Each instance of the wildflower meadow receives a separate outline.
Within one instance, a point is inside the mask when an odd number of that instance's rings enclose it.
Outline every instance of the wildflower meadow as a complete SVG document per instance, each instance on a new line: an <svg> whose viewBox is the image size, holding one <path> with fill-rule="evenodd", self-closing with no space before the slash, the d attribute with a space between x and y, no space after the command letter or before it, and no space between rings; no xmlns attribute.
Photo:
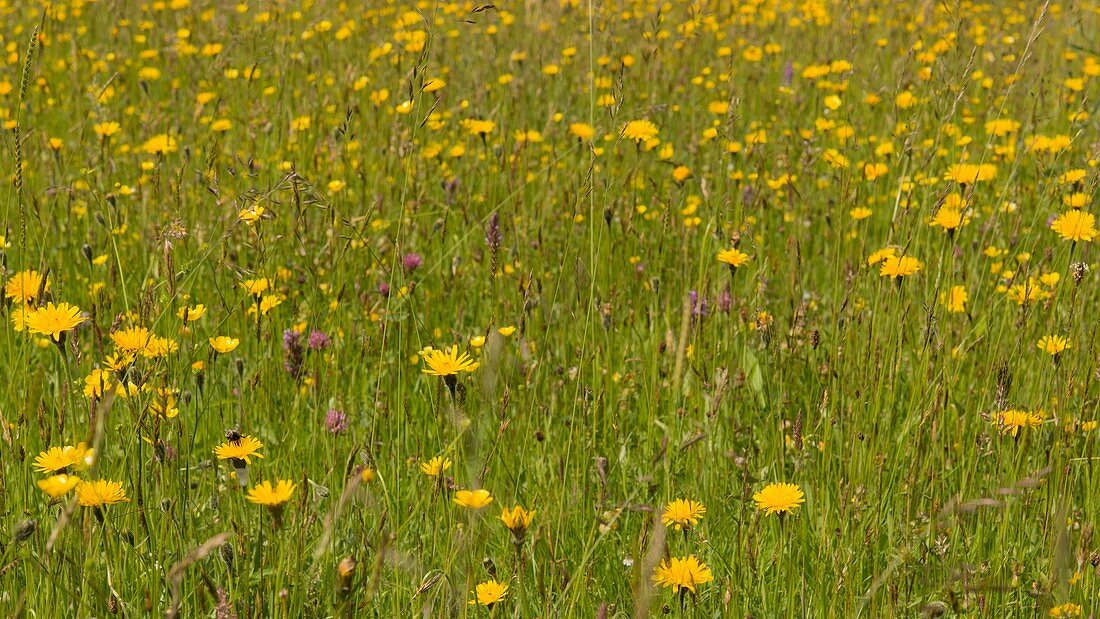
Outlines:
<svg viewBox="0 0 1100 619"><path fill-rule="evenodd" d="M1096 617L1099 608L1100 258L1096 217L1100 184L1100 7L1097 0L881 2L865 0L418 0L0 0L0 284L2 288L0 423L0 617L746 618L859 617Z"/></svg>

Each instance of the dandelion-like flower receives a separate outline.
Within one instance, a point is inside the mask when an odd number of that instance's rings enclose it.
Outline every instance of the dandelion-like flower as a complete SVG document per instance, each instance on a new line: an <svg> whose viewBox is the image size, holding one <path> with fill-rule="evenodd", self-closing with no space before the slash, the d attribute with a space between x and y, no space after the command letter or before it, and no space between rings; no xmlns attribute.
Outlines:
<svg viewBox="0 0 1100 619"><path fill-rule="evenodd" d="M712 572L706 564L700 561L693 555L689 556L664 560L654 569L653 582L665 588L670 588L675 592L686 590L695 595L697 585L704 584L713 580Z"/></svg>
<svg viewBox="0 0 1100 619"><path fill-rule="evenodd" d="M448 458L441 456L435 456L427 461L420 463L419 468L422 473L430 477L438 477L452 466L452 461Z"/></svg>
<svg viewBox="0 0 1100 619"><path fill-rule="evenodd" d="M94 507L100 507L121 502L130 502L120 481L96 480L94 481L81 481L76 487L78 502L81 506Z"/></svg>
<svg viewBox="0 0 1100 619"><path fill-rule="evenodd" d="M506 595L509 588L507 584L501 583L493 579L477 584L475 588L475 599L469 601L469 605L483 605L489 607L501 601Z"/></svg>
<svg viewBox="0 0 1100 619"><path fill-rule="evenodd" d="M423 373L442 377L453 376L460 372L472 372L478 368L480 364L472 360L469 354L464 352L459 355L457 344L446 351L432 349L425 355L424 360L428 367L422 369Z"/></svg>
<svg viewBox="0 0 1100 619"><path fill-rule="evenodd" d="M676 499L667 504L664 512L662 516L662 521L665 526L669 526L679 530L696 526L706 511L705 507L702 503L692 500Z"/></svg>
<svg viewBox="0 0 1100 619"><path fill-rule="evenodd" d="M884 259L880 268L880 276L894 278L900 282L901 278L914 274L920 271L923 266L921 262L915 258L910 256L904 256L888 255Z"/></svg>
<svg viewBox="0 0 1100 619"><path fill-rule="evenodd" d="M1054 334L1044 336L1038 341L1037 346L1040 350L1057 360L1064 351L1072 347L1070 341L1064 336Z"/></svg>
<svg viewBox="0 0 1100 619"><path fill-rule="evenodd" d="M1077 604L1067 602L1060 605L1051 607L1048 611L1048 617L1059 619L1073 618L1082 616L1083 610L1081 606Z"/></svg>
<svg viewBox="0 0 1100 619"><path fill-rule="evenodd" d="M1090 213L1075 208L1060 215L1051 223L1050 228L1065 240L1075 242L1079 241L1090 242L1097 236L1097 230L1095 224L1095 217Z"/></svg>
<svg viewBox="0 0 1100 619"><path fill-rule="evenodd" d="M950 313L961 313L966 311L965 306L969 298L965 287L961 285L956 285L941 294L940 301Z"/></svg>
<svg viewBox="0 0 1100 619"><path fill-rule="evenodd" d="M423 373L431 375L441 376L453 397L457 384L457 373L462 372L472 372L478 368L481 363L473 361L468 352L464 352L459 355L457 346L453 346L446 351L431 349L423 356L427 367L422 369Z"/></svg>
<svg viewBox="0 0 1100 619"><path fill-rule="evenodd" d="M517 505L512 508L504 507L499 518L504 524L518 539L522 539L525 532L532 522L535 512L527 510L519 505Z"/></svg>
<svg viewBox="0 0 1100 619"><path fill-rule="evenodd" d="M119 349L125 353L138 353L144 351L149 343L151 334L147 328L141 327L131 327L119 330L110 334L111 339Z"/></svg>
<svg viewBox="0 0 1100 619"><path fill-rule="evenodd" d="M932 226L941 228L950 235L967 222L963 212L959 209L945 206L938 210L929 223Z"/></svg>
<svg viewBox="0 0 1100 619"><path fill-rule="evenodd" d="M751 260L751 256L734 248L724 249L719 252L717 257L719 262L727 264L732 272L737 268L745 265Z"/></svg>
<svg viewBox="0 0 1100 619"><path fill-rule="evenodd" d="M1013 409L999 412L993 417L993 424L999 428L1001 434L1010 434L1014 437L1017 437L1019 432L1022 428L1033 428L1038 427L1044 422L1045 414L1041 411L1032 412Z"/></svg>
<svg viewBox="0 0 1100 619"><path fill-rule="evenodd" d="M58 474L36 482L38 487L44 492L52 498L58 498L65 495L72 490L82 481L74 475Z"/></svg>
<svg viewBox="0 0 1100 619"><path fill-rule="evenodd" d="M231 439L215 448L214 452L219 459L242 460L246 464L251 464L251 457L263 458L262 454L258 453L259 449L263 448L263 443L254 437L247 435L234 440Z"/></svg>
<svg viewBox="0 0 1100 619"><path fill-rule="evenodd" d="M249 490L246 498L252 503L268 507L279 507L288 501L292 496L296 486L291 480L278 480L274 485L269 481L264 481L258 484Z"/></svg>
<svg viewBox="0 0 1100 619"><path fill-rule="evenodd" d="M637 143L650 141L657 136L659 131L656 125L650 121L645 119L629 121L623 128L621 134L623 138L631 140Z"/></svg>
<svg viewBox="0 0 1100 619"><path fill-rule="evenodd" d="M790 513L804 502L804 494L797 484L783 483L773 483L768 485L761 491L752 496L758 508L764 511L766 515Z"/></svg>
<svg viewBox="0 0 1100 619"><path fill-rule="evenodd" d="M50 336L55 342L59 342L64 333L74 329L88 319L81 315L79 308L67 303L55 304L51 302L44 307L40 307L30 312L24 316L25 325L29 332Z"/></svg>
<svg viewBox="0 0 1100 619"><path fill-rule="evenodd" d="M5 297L26 305L37 299L40 291L49 291L49 284L47 280L43 289L43 277L36 270L28 270L17 273L8 280L4 288Z"/></svg>
<svg viewBox="0 0 1100 619"><path fill-rule="evenodd" d="M459 506L474 509L480 509L490 504L493 500L488 490L482 489L474 490L461 490L457 491L452 499L453 503Z"/></svg>
<svg viewBox="0 0 1100 619"><path fill-rule="evenodd" d="M94 461L94 450L87 447L85 443L82 442L75 446L53 447L39 454L35 459L35 470L42 473L53 473L66 471L71 468L81 470L89 468Z"/></svg>
<svg viewBox="0 0 1100 619"><path fill-rule="evenodd" d="M980 182L991 180L996 177L997 171L996 165L988 164L977 164L963 163L950 166L945 176L945 180L952 181L962 185L968 185Z"/></svg>

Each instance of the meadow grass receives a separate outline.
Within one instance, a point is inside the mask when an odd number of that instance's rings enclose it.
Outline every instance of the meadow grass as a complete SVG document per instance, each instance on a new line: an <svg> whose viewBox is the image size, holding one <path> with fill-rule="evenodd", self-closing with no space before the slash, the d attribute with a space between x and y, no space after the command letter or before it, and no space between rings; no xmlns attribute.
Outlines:
<svg viewBox="0 0 1100 619"><path fill-rule="evenodd" d="M1100 5L1095 2L838 2L829 0L454 2L0 0L0 119L9 177L1 211L5 325L0 344L7 379L0 404L0 613L5 616L426 617L1091 617L1098 598L1100 550L1093 538L1100 486L1094 474L1099 367L1094 200L1097 192ZM795 484L803 501L767 498L780 483ZM676 518L675 499L701 503L693 521ZM472 363L461 368L441 355L455 345ZM461 490L487 489L493 502L481 507ZM519 505L535 513L519 525L503 509Z"/></svg>

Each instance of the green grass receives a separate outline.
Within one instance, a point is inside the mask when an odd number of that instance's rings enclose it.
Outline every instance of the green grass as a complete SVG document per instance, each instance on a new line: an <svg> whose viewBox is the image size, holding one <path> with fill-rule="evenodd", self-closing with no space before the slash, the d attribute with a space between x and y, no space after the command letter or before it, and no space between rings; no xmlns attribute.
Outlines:
<svg viewBox="0 0 1100 619"><path fill-rule="evenodd" d="M685 617L1034 617L1071 602L1089 617L1099 593L1094 531L1100 486L1094 474L1098 389L1096 251L1091 241L1066 242L1048 225L1074 193L1086 212L1096 192L1100 7L1093 3L666 2L350 3L68 2L0 7L0 113L9 179L2 206L4 282L25 269L49 274L45 301L74 303L88 318L58 345L14 326L21 303L7 298L0 350L8 380L0 398L0 570L0 614L7 616L178 616ZM33 460L43 450L84 441L98 450L83 479L120 480L130 501L95 509L43 494ZM125 374L138 391L129 397L85 397L85 378L116 350L109 334L136 325L179 344L170 355L138 358ZM279 515L247 501L230 465L213 454L232 428L264 442L249 481L292 479L298 487ZM652 585L660 560L694 554L711 568L714 580L683 596ZM452 396L442 380L422 373L421 349L457 346L481 362ZM764 516L751 497L772 481L799 484L806 503L785 517ZM306 352L298 377L286 370L285 331L324 331L331 345ZM660 514L677 497L703 502L707 514L689 532L664 528ZM896 282L867 258L888 245L921 261L923 269ZM537 512L520 546L497 516L515 503ZM1044 411L1043 424L1005 435L994 419L1005 410ZM278 304L257 319L242 281L265 277ZM944 176L959 162L993 164L994 178L962 186ZM511 588L494 608L468 605L476 585L493 577ZM481 511L452 504L454 490L485 487L495 500ZM620 134L629 120L653 121L660 143L636 144ZM950 235L928 221L958 200L968 222ZM439 454L454 462L440 482L421 473L418 465ZM732 273L716 256L734 245L753 259ZM1053 333L1072 343L1055 360L1036 344ZM956 284L968 292L964 312L950 312L943 297ZM153 154L142 146L159 133L174 139L172 152ZM214 355L208 337L240 338L232 353ZM330 408L348 415L344 433L325 430ZM495 121L483 138L459 124L469 118ZM185 326L178 309L202 303L208 313ZM357 566L342 591L337 567L348 556ZM996 118L1020 123L1005 136L985 129ZM1055 149L1033 148L1036 136L1068 138ZM572 122L595 127L591 142L570 134ZM179 415L156 415L169 393ZM239 214L258 205L264 217L249 224ZM869 179L863 165L879 162L886 173ZM110 120L120 127L106 138L94 127ZM424 260L415 270L402 267L411 252ZM829 148L849 161L830 165Z"/></svg>

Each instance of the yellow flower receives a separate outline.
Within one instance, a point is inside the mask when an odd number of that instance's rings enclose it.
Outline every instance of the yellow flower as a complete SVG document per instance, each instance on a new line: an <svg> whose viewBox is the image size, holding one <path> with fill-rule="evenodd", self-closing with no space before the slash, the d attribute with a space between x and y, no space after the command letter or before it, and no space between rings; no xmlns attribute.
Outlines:
<svg viewBox="0 0 1100 619"><path fill-rule="evenodd" d="M888 258L896 255L897 249L893 247L886 247L882 249L877 250L870 255L867 260L867 265L872 266Z"/></svg>
<svg viewBox="0 0 1100 619"><path fill-rule="evenodd" d="M515 333L517 327L513 326L505 326L507 327L502 327L498 329L498 333L504 337L508 337Z"/></svg>
<svg viewBox="0 0 1100 619"><path fill-rule="evenodd" d="M495 128L495 122L491 120L471 119L463 119L459 124L468 131L472 135L479 135L484 136L492 132Z"/></svg>
<svg viewBox="0 0 1100 619"><path fill-rule="evenodd" d="M458 506L474 509L480 509L491 503L493 499L488 491L484 489L478 489L474 490L461 490L457 491L451 501Z"/></svg>
<svg viewBox="0 0 1100 619"><path fill-rule="evenodd" d="M667 504L664 512L662 516L662 521L665 526L670 526L678 530L689 528L696 526L706 511L705 507L702 503L691 500L677 499Z"/></svg>
<svg viewBox="0 0 1100 619"><path fill-rule="evenodd" d="M296 487L296 486L291 480L278 480L273 488L270 481L264 481L258 484L249 490L246 498L252 503L269 507L276 507L281 505L290 499Z"/></svg>
<svg viewBox="0 0 1100 619"><path fill-rule="evenodd" d="M75 446L53 447L39 454L35 460L35 470L42 473L53 473L59 471L66 470L70 467L83 470L89 468L94 461L94 450L87 448L86 444L82 442Z"/></svg>
<svg viewBox="0 0 1100 619"><path fill-rule="evenodd" d="M993 419L993 424L999 428L1002 434L1010 434L1014 437L1018 436L1019 429L1027 427L1037 427L1041 425L1046 415L1041 411L1032 412L1017 410L1005 410L997 413Z"/></svg>
<svg viewBox="0 0 1100 619"><path fill-rule="evenodd" d="M801 505L804 501L804 494L796 484L782 483L773 483L768 485L761 491L752 496L758 508L764 511L768 515L789 513Z"/></svg>
<svg viewBox="0 0 1100 619"><path fill-rule="evenodd" d="M946 308L948 312L955 313L960 313L965 312L965 305L968 300L968 294L964 286L956 285L949 290L941 294L940 301Z"/></svg>
<svg viewBox="0 0 1100 619"><path fill-rule="evenodd" d="M910 256L902 256L890 255L886 256L880 269L880 276L887 277L893 277L899 279L906 276L914 274L921 270L923 264L918 260Z"/></svg>
<svg viewBox="0 0 1100 619"><path fill-rule="evenodd" d="M530 525L536 512L525 510L521 505L517 505L510 509L506 507L502 508L502 512L499 518L504 524L509 529L516 535L522 535Z"/></svg>
<svg viewBox="0 0 1100 619"><path fill-rule="evenodd" d="M205 304L198 304L192 307L180 307L177 314L180 319L189 322L197 321L204 316L207 311Z"/></svg>
<svg viewBox="0 0 1100 619"><path fill-rule="evenodd" d="M212 348L219 354L225 354L230 352L237 348L240 343L239 339L226 336L219 336L208 339Z"/></svg>
<svg viewBox="0 0 1100 619"><path fill-rule="evenodd" d="M101 397L107 391L111 389L113 382L109 372L99 368L94 368L85 379L84 395L89 398L96 398Z"/></svg>
<svg viewBox="0 0 1100 619"><path fill-rule="evenodd" d="M112 340L118 348L124 352L131 353L135 353L143 351L149 345L150 333L148 329L143 327L131 327L123 330L116 331L110 334Z"/></svg>
<svg viewBox="0 0 1100 619"><path fill-rule="evenodd" d="M1080 617L1083 611L1081 606L1076 604L1067 602L1061 605L1052 607L1048 611L1048 617L1055 618L1067 618Z"/></svg>
<svg viewBox="0 0 1100 619"><path fill-rule="evenodd" d="M1000 137L1016 132L1020 127L1020 122L1009 119L996 119L985 122L985 129L987 133L995 136Z"/></svg>
<svg viewBox="0 0 1100 619"><path fill-rule="evenodd" d="M172 339L153 335L150 337L149 341L145 348L141 351L143 356L150 358L156 358L165 356L171 353L178 351L179 347L178 342Z"/></svg>
<svg viewBox="0 0 1100 619"><path fill-rule="evenodd" d="M967 222L961 210L945 206L940 208L930 222L930 225L934 227L941 227L945 232L952 233Z"/></svg>
<svg viewBox="0 0 1100 619"><path fill-rule="evenodd" d="M1065 337L1058 335L1046 335L1041 338L1037 344L1038 348L1049 355L1057 358L1064 351L1072 347L1070 341Z"/></svg>
<svg viewBox="0 0 1100 619"><path fill-rule="evenodd" d="M45 307L39 307L24 316L25 325L29 332L39 334L51 336L55 341L59 341L62 334L73 329L88 319L80 314L80 308L66 303L55 304L51 302Z"/></svg>
<svg viewBox="0 0 1100 619"><path fill-rule="evenodd" d="M686 589L692 593L696 594L696 586L713 581L713 576L709 567L704 563L699 561L693 554L689 556L678 558L674 557L669 560L664 560L654 569L653 582L665 588L672 588L673 592L677 592L681 589Z"/></svg>
<svg viewBox="0 0 1100 619"><path fill-rule="evenodd" d="M120 502L129 502L121 482L105 480L97 480L93 481L81 481L76 487L78 502L81 506L99 507Z"/></svg>
<svg viewBox="0 0 1100 619"><path fill-rule="evenodd" d="M592 126L585 123L572 123L569 128L571 134L580 140L585 141L591 140L594 135L595 130Z"/></svg>
<svg viewBox="0 0 1100 619"><path fill-rule="evenodd" d="M266 278L259 278L257 279L249 279L242 282L242 287L253 296L260 296L270 288L270 281Z"/></svg>
<svg viewBox="0 0 1100 619"><path fill-rule="evenodd" d="M859 221L867 218L871 216L873 212L870 208L862 207L857 207L850 210L849 214L854 220Z"/></svg>
<svg viewBox="0 0 1100 619"><path fill-rule="evenodd" d="M28 306L20 306L12 309L10 318L14 330L18 332L24 331L27 327L27 318L33 310L33 309Z"/></svg>
<svg viewBox="0 0 1100 619"><path fill-rule="evenodd" d="M253 206L243 209L238 214L239 219L247 223L245 224L252 225L262 218L266 210L263 206L253 205Z"/></svg>
<svg viewBox="0 0 1100 619"><path fill-rule="evenodd" d="M469 605L478 605L491 606L499 602L505 597L508 590L508 585L499 582L494 579L477 584L475 588L475 599L469 601Z"/></svg>
<svg viewBox="0 0 1100 619"><path fill-rule="evenodd" d="M449 351L431 350L425 355L424 360L428 367L421 369L426 374L446 377L455 375L459 372L473 372L480 364L472 360L468 353L463 353L459 356L457 346L452 346Z"/></svg>
<svg viewBox="0 0 1100 619"><path fill-rule="evenodd" d="M823 159L834 168L843 169L848 168L850 163L849 159L841 153L835 149L826 149L823 153Z"/></svg>
<svg viewBox="0 0 1100 619"><path fill-rule="evenodd" d="M751 261L751 256L734 248L720 250L717 257L720 262L727 264L732 270L740 267Z"/></svg>
<svg viewBox="0 0 1100 619"><path fill-rule="evenodd" d="M119 123L112 121L106 121L108 122L97 123L93 125L93 129L97 136L104 138L108 138L118 132L121 128Z"/></svg>
<svg viewBox="0 0 1100 619"><path fill-rule="evenodd" d="M262 454L258 453L259 449L263 448L263 443L251 435L247 435L234 440L230 440L216 447L213 451L219 459L243 460L247 464L251 464L250 458L254 457L259 458L263 458Z"/></svg>
<svg viewBox="0 0 1100 619"><path fill-rule="evenodd" d="M39 488L52 498L58 498L68 493L79 484L81 480L76 476L64 474L58 474L36 482Z"/></svg>
<svg viewBox="0 0 1100 619"><path fill-rule="evenodd" d="M177 390L157 388L157 398L150 402L148 409L151 414L165 418L173 418L179 415L176 399Z"/></svg>
<svg viewBox="0 0 1100 619"><path fill-rule="evenodd" d="M107 356L104 361L104 364L107 369L113 372L120 373L130 366L134 360L134 355L130 353L114 353Z"/></svg>
<svg viewBox="0 0 1100 619"><path fill-rule="evenodd" d="M1097 234L1097 230L1095 226L1095 217L1090 213L1078 209L1074 209L1059 215L1049 227L1065 240L1076 242L1080 241L1091 242Z"/></svg>
<svg viewBox="0 0 1100 619"><path fill-rule="evenodd" d="M996 177L997 170L996 166L989 164L975 164L963 163L950 166L945 176L945 180L950 180L962 185L967 185L979 182L991 180Z"/></svg>
<svg viewBox="0 0 1100 619"><path fill-rule="evenodd" d="M161 155L177 151L177 144L174 138L166 134L159 134L146 141L142 146L142 150L146 153L152 155Z"/></svg>
<svg viewBox="0 0 1100 619"><path fill-rule="evenodd" d="M43 287L43 277L36 270L28 270L17 273L6 282L5 289L5 296L20 303L29 304L38 298L40 292L49 291L49 281Z"/></svg>
<svg viewBox="0 0 1100 619"><path fill-rule="evenodd" d="M265 295L259 305L259 311L261 315L267 315L269 311L283 302L279 295Z"/></svg>
<svg viewBox="0 0 1100 619"><path fill-rule="evenodd" d="M657 136L659 131L656 125L650 121L645 119L629 121L623 128L621 134L622 137L633 141L637 143L643 142L647 142Z"/></svg>
<svg viewBox="0 0 1100 619"><path fill-rule="evenodd" d="M435 456L426 462L422 462L419 467L421 472L426 475L433 477L438 477L452 466L452 461L442 456Z"/></svg>

